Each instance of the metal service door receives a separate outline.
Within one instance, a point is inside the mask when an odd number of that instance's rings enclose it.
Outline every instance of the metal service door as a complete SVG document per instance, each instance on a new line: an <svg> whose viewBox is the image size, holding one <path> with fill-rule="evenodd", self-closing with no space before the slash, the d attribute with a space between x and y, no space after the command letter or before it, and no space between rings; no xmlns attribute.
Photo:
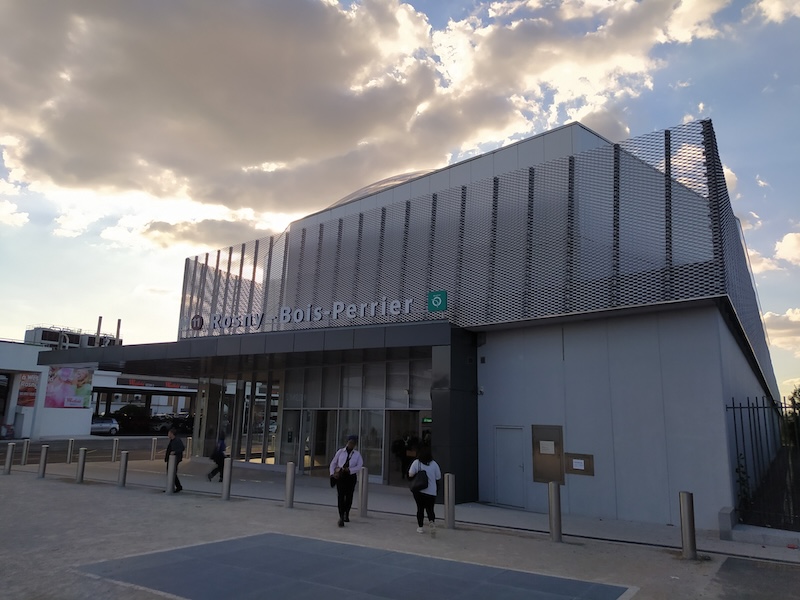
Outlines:
<svg viewBox="0 0 800 600"><path fill-rule="evenodd" d="M524 468L523 429L516 427L505 427L497 426L495 430L495 456L494 460L495 484L495 503L515 507L524 507Z"/></svg>

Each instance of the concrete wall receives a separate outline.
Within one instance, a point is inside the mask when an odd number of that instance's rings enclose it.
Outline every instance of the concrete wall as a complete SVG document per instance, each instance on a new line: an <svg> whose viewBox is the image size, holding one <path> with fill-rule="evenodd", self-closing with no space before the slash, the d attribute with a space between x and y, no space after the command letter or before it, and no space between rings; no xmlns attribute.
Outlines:
<svg viewBox="0 0 800 600"><path fill-rule="evenodd" d="M44 349L40 346L21 343L0 341L0 371L11 375L9 386L8 402L3 424L15 425L15 438L32 437L33 426L37 412L44 403L45 391L47 380L48 368L37 366L38 354ZM20 407L16 406L20 380L19 374L26 373L40 373L40 378L35 406L31 407Z"/></svg>
<svg viewBox="0 0 800 600"><path fill-rule="evenodd" d="M737 381L726 379L729 367L748 372L747 361L734 359L740 353L715 307L710 307L488 333L478 353L479 423L479 499L495 502L495 428L499 426L524 427L524 509L547 512L547 485L533 482L531 424L562 425L565 452L594 455L594 476L567 474L561 497L563 513L637 521L679 524L679 491L693 492L697 527L716 530L718 510L734 502L725 414L725 397L735 387L753 384L755 379L742 374Z"/></svg>

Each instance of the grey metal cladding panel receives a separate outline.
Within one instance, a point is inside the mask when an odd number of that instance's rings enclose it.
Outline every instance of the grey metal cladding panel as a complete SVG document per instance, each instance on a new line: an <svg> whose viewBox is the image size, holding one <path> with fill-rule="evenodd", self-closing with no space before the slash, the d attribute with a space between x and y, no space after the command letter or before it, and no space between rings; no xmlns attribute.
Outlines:
<svg viewBox="0 0 800 600"><path fill-rule="evenodd" d="M664 175L631 155L621 151L620 156L619 242L620 246L619 270L623 274L639 273L662 269L666 266L666 241Z"/></svg>
<svg viewBox="0 0 800 600"><path fill-rule="evenodd" d="M241 353L245 355L254 354L262 354L266 353L265 346L266 348L266 339L269 334L256 334L250 335L242 336L240 346Z"/></svg>
<svg viewBox="0 0 800 600"><path fill-rule="evenodd" d="M298 300L301 285L300 281L306 273L302 270L307 267L304 244L307 236L307 231L302 228L298 229L292 229L289 233L288 258L284 283L285 295L284 301L286 305L296 307L302 305Z"/></svg>
<svg viewBox="0 0 800 600"><path fill-rule="evenodd" d="M343 350L355 348L354 343L354 330L349 328L341 328L341 329L324 330L324 350Z"/></svg>
<svg viewBox="0 0 800 600"><path fill-rule="evenodd" d="M447 322L408 324L401 326L387 326L385 330L385 347L393 347L426 346L449 345L451 337L451 325Z"/></svg>
<svg viewBox="0 0 800 600"><path fill-rule="evenodd" d="M398 298L402 296L401 282L403 278L403 254L405 230L405 216L407 203L403 202L386 208L386 215L382 249L379 256L374 258L379 262L378 266L380 274L376 286L376 297ZM415 200L411 200L409 204L414 204Z"/></svg>
<svg viewBox="0 0 800 600"><path fill-rule="evenodd" d="M426 281L428 280L428 266L431 234L432 236L431 217L432 195L416 199L411 202L410 208L406 266L403 295L404 297L413 298L414 304L418 310L425 310L427 299ZM437 212L441 210L443 194L437 194ZM444 263L447 257L441 257ZM438 289L450 289L448 288L434 288Z"/></svg>
<svg viewBox="0 0 800 600"><path fill-rule="evenodd" d="M359 265L357 253L359 238L358 234L359 224L359 214L343 217L342 242L339 257L339 265L336 277L336 285L332 292L332 297L343 301L353 297L354 282Z"/></svg>
<svg viewBox="0 0 800 600"><path fill-rule="evenodd" d="M376 209L363 213L363 233L361 241L361 251L355 279L355 286L345 298L362 299L366 301L375 299L376 289L376 283L379 277L378 258L380 251L380 234L382 210Z"/></svg>
<svg viewBox="0 0 800 600"><path fill-rule="evenodd" d="M467 191L466 214L464 229L463 260L463 269L461 273L461 294L458 300L459 322L465 326L486 323L487 290L490 261L490 251L493 180L491 178L468 186Z"/></svg>
<svg viewBox="0 0 800 600"><path fill-rule="evenodd" d="M290 352L294 351L294 332L275 332L265 336L264 352L270 354L284 352Z"/></svg>
<svg viewBox="0 0 800 600"><path fill-rule="evenodd" d="M710 208L708 200L684 188L674 185L672 210L673 218L673 263L678 264L689 264L713 259L714 253L713 246Z"/></svg>
<svg viewBox="0 0 800 600"><path fill-rule="evenodd" d="M353 344L355 348L380 348L385 347L385 328L358 328L354 330Z"/></svg>
<svg viewBox="0 0 800 600"><path fill-rule="evenodd" d="M417 283L422 311L426 308L428 291L448 290L448 314L454 316L460 303L457 292L457 283L460 276L458 258L458 243L460 232L461 186L437 194L437 218L435 231L431 228L430 221L431 201L425 205L426 214L421 211L413 222L412 234L413 246L409 266Z"/></svg>
<svg viewBox="0 0 800 600"><path fill-rule="evenodd" d="M145 344L115 347L114 355L109 353L104 354L104 359L109 360L117 360L124 359L125 361L144 360L152 360L167 359L170 347L176 345L173 343L159 343L157 344ZM117 354L121 350L121 354Z"/></svg>
<svg viewBox="0 0 800 600"><path fill-rule="evenodd" d="M573 247L574 265L573 297L571 306L573 311L590 311L606 308L612 303L612 284L614 273L614 161L613 147L606 147L577 156L575 162L575 215Z"/></svg>
<svg viewBox="0 0 800 600"><path fill-rule="evenodd" d="M338 263L339 257L337 249L339 234L339 219L323 223L323 228L321 244L318 244L319 254L316 262L314 275L315 279L314 294L312 301L315 305L331 306L336 298L332 292L334 289L337 278L341 276L340 268Z"/></svg>
<svg viewBox="0 0 800 600"><path fill-rule="evenodd" d="M525 261L525 243L527 235L528 201L528 169L521 169L499 177L498 194L497 227L493 266L491 298L489 301L495 313L495 320L507 321L525 318L526 294L524 283Z"/></svg>
<svg viewBox="0 0 800 600"><path fill-rule="evenodd" d="M535 170L533 205L534 220L532 231L532 242L533 246L531 271L533 284L531 291L531 316L535 318L563 314L566 282L567 230L568 182L568 161L563 159L542 165Z"/></svg>
<svg viewBox="0 0 800 600"><path fill-rule="evenodd" d="M318 330L308 330L304 331L294 331L294 346L293 350L296 352L311 351L321 351L324 349L325 337L325 332Z"/></svg>
<svg viewBox="0 0 800 600"><path fill-rule="evenodd" d="M94 362L102 362L105 358L101 348L78 348L66 350L54 350L38 353L37 365L48 365L71 364Z"/></svg>
<svg viewBox="0 0 800 600"><path fill-rule="evenodd" d="M191 350L193 339L187 339L185 340L181 340L174 344L168 344L166 351L165 358L168 359L187 358L191 357Z"/></svg>
<svg viewBox="0 0 800 600"><path fill-rule="evenodd" d="M191 340L190 352L192 357L217 356L217 343L220 337L208 337L206 338L199 338Z"/></svg>
<svg viewBox="0 0 800 600"><path fill-rule="evenodd" d="M241 352L241 340L242 336L238 335L233 335L231 336L219 336L217 343L217 355L221 356L230 355L239 355Z"/></svg>
<svg viewBox="0 0 800 600"><path fill-rule="evenodd" d="M518 163L520 168L539 165L545 161L544 139L540 136L521 142L517 147L518 155Z"/></svg>

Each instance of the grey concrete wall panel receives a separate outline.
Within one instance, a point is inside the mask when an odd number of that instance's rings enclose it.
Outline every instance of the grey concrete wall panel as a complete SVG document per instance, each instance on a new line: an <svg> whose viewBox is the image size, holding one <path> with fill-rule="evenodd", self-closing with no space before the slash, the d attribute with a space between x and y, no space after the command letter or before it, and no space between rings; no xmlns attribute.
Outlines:
<svg viewBox="0 0 800 600"><path fill-rule="evenodd" d="M346 350L355 348L354 341L354 329L332 329L325 331L324 344L324 350Z"/></svg>
<svg viewBox="0 0 800 600"><path fill-rule="evenodd" d="M385 347L401 347L446 345L450 343L451 331L450 323L445 322L434 324L416 324L401 326L387 326L385 329Z"/></svg>
<svg viewBox="0 0 800 600"><path fill-rule="evenodd" d="M254 335L242 336L240 344L241 344L241 353L247 355L257 355L266 353L266 339L272 334L262 334L260 335Z"/></svg>
<svg viewBox="0 0 800 600"><path fill-rule="evenodd" d="M299 331L294 333L294 352L302 352L321 351L324 349L325 337L325 332L321 331Z"/></svg>
<svg viewBox="0 0 800 600"><path fill-rule="evenodd" d="M294 352L294 334L290 332L276 332L266 337L264 351L270 354L284 352Z"/></svg>
<svg viewBox="0 0 800 600"><path fill-rule="evenodd" d="M241 341L243 336L220 336L217 341L217 353L219 356L230 355L237 355L241 354Z"/></svg>
<svg viewBox="0 0 800 600"><path fill-rule="evenodd" d="M356 348L381 348L385 347L385 328L366 328L364 329L355 329L353 342Z"/></svg>

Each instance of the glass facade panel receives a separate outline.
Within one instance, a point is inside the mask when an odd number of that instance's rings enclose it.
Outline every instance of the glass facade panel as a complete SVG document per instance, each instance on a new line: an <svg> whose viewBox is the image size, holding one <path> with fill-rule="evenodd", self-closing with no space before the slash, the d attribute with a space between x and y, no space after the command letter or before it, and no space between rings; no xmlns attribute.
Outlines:
<svg viewBox="0 0 800 600"><path fill-rule="evenodd" d="M288 408L300 408L302 405L304 389L304 369L287 369L285 373L284 400L284 406Z"/></svg>
<svg viewBox="0 0 800 600"><path fill-rule="evenodd" d="M386 364L387 372L386 408L408 408L409 394L410 390L409 379L409 365L408 361L393 361Z"/></svg>
<svg viewBox="0 0 800 600"><path fill-rule="evenodd" d="M280 456L279 463L284 465L291 461L298 465L300 442L300 410L286 410L283 414L283 431L280 437Z"/></svg>
<svg viewBox="0 0 800 600"><path fill-rule="evenodd" d="M321 406L322 385L322 377L323 369L320 367L311 367L305 370L305 382L303 398L303 406L310 408L317 408Z"/></svg>
<svg viewBox="0 0 800 600"><path fill-rule="evenodd" d="M410 386L409 403L411 408L422 409L432 409L432 402L430 393L432 384L432 362L430 357L424 360L415 360L410 362Z"/></svg>
<svg viewBox="0 0 800 600"><path fill-rule="evenodd" d="M386 400L386 367L384 362L378 363L370 363L364 364L364 379L363 402L363 407L368 408L384 408Z"/></svg>
<svg viewBox="0 0 800 600"><path fill-rule="evenodd" d="M340 400L340 391L342 386L341 381L341 375L342 367L337 365L324 368L323 373L322 406L329 408L338 408Z"/></svg>
<svg viewBox="0 0 800 600"><path fill-rule="evenodd" d="M339 412L338 441L336 445L336 449L343 447L346 443L346 440L349 435L359 435L359 410L343 410Z"/></svg>
<svg viewBox="0 0 800 600"><path fill-rule="evenodd" d="M364 460L364 465L368 470L370 476L382 476L383 470L382 454L384 433L384 410L364 410L361 414L361 432L358 446Z"/></svg>
<svg viewBox="0 0 800 600"><path fill-rule="evenodd" d="M360 363L355 365L347 365L343 367L342 384L342 402L341 406L345 408L357 408L361 406L361 402L363 383L363 367Z"/></svg>

